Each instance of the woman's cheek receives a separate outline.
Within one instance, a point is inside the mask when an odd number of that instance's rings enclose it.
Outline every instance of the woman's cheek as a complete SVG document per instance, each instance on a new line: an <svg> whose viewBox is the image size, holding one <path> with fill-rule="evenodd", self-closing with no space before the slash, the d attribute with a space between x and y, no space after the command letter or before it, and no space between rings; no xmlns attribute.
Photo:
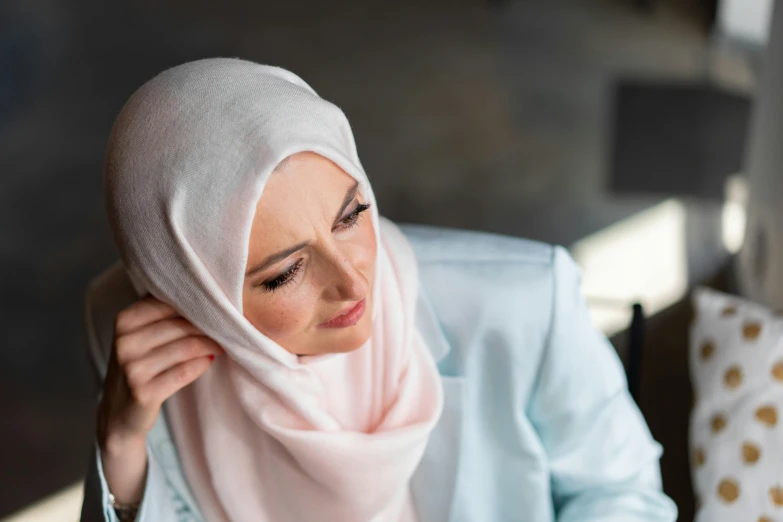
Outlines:
<svg viewBox="0 0 783 522"><path fill-rule="evenodd" d="M307 327L313 306L308 291L288 296L275 296L271 299L266 299L261 302L253 303L252 310L245 310L252 324L262 333L282 345L281 341L297 334ZM285 292L285 288L278 291Z"/></svg>
<svg viewBox="0 0 783 522"><path fill-rule="evenodd" d="M359 236L354 244L354 253L355 265L371 280L374 273L375 262L376 258L376 240L374 231L371 223L368 218L362 225Z"/></svg>

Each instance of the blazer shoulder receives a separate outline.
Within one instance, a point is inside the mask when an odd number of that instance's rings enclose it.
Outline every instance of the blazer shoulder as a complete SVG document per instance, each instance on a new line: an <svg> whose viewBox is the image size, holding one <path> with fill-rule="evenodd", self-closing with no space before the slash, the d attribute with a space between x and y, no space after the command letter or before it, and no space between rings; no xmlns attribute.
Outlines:
<svg viewBox="0 0 783 522"><path fill-rule="evenodd" d="M491 261L520 263L534 265L553 265L556 246L542 242L493 233L413 224L400 224L399 226L411 244L419 262L424 263L463 262L486 262Z"/></svg>

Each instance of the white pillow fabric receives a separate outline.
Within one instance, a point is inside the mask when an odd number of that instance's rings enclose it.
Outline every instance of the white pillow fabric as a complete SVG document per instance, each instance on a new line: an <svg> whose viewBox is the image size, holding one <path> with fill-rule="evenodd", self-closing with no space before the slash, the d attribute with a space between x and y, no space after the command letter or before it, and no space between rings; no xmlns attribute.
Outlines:
<svg viewBox="0 0 783 522"><path fill-rule="evenodd" d="M766 308L746 300L705 288L694 291L693 301L695 317L691 328L689 356L694 402L690 425L691 468L697 507L696 522L748 521L755 522L783 521L783 341L783 318Z"/></svg>

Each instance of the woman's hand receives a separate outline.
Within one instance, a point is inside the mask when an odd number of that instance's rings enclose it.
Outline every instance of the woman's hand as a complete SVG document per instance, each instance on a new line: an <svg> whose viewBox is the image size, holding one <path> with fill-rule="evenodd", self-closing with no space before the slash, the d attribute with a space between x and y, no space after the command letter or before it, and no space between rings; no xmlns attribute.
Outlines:
<svg viewBox="0 0 783 522"><path fill-rule="evenodd" d="M140 501L143 494L147 462L146 435L154 424L164 401L176 392L194 381L208 370L216 355L223 353L221 348L168 305L148 295L122 311L116 316L114 341L103 389L103 396L98 410L97 431L104 473L110 490L118 502L131 503Z"/></svg>

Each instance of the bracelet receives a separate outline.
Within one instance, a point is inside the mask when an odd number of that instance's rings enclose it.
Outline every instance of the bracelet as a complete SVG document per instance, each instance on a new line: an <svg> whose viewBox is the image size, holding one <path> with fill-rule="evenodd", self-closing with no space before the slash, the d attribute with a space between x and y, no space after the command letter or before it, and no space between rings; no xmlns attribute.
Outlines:
<svg viewBox="0 0 783 522"><path fill-rule="evenodd" d="M134 522L136 518L140 504L140 502L130 503L121 503L117 501L113 494L109 493L109 500L120 522Z"/></svg>

